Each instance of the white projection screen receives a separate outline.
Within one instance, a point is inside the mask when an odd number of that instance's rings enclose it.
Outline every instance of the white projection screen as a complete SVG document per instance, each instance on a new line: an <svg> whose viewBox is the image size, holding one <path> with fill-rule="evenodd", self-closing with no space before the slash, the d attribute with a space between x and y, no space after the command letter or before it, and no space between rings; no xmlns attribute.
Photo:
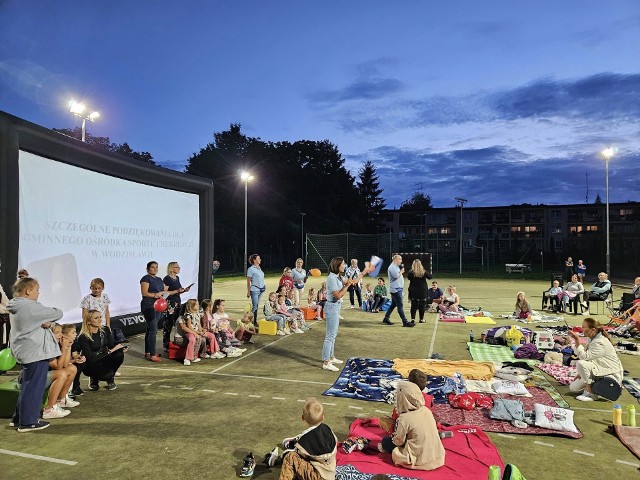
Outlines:
<svg viewBox="0 0 640 480"><path fill-rule="evenodd" d="M144 275L147 262L153 260L159 263L159 276L164 277L168 261L178 261L181 267L180 278L183 286L195 284L181 299L197 298L198 288L200 234L199 195L142 184L59 162L19 150L19 232L18 265L40 281L40 303L64 310L63 324L81 322L80 300L88 294L91 278L100 277L105 281L105 291L111 299L110 312L113 317L139 311L140 295L139 279Z"/></svg>

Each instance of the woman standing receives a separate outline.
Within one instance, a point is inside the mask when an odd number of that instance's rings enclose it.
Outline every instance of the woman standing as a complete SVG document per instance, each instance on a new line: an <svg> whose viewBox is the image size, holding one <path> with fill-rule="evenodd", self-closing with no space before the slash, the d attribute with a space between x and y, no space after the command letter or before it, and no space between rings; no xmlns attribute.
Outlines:
<svg viewBox="0 0 640 480"><path fill-rule="evenodd" d="M292 272L292 276L294 287L294 296L295 306L298 307L302 304L302 300L304 291L305 283L307 279L307 274L306 270L302 268L304 263L303 258L298 258L296 261L296 265Z"/></svg>
<svg viewBox="0 0 640 480"><path fill-rule="evenodd" d="M426 305L427 305L428 289L427 279L431 279L431 276L428 275L419 259L415 259L412 263L412 267L407 276L409 280L409 285L408 292L411 303L410 313L411 321L415 321L416 310L419 314L419 323L425 323L424 316Z"/></svg>
<svg viewBox="0 0 640 480"><path fill-rule="evenodd" d="M348 290L349 294L350 304L351 309L355 309L354 298L354 292L356 296L358 301L358 306L361 310L362 306L361 287L360 282L352 283ZM358 259L351 259L350 265L345 271L345 275L347 279L363 278L358 266Z"/></svg>
<svg viewBox="0 0 640 480"><path fill-rule="evenodd" d="M579 282L584 283L585 278L587 269L586 264L583 263L583 260L578 260L578 264L576 266L576 273L578 277Z"/></svg>
<svg viewBox="0 0 640 480"><path fill-rule="evenodd" d="M248 269L246 274L247 278L247 298L251 298L252 306L252 312L254 316L254 325L257 326L257 313L261 296L266 289L264 281L264 272L260 269L261 259L258 254L253 254L248 258L248 263L251 265Z"/></svg>
<svg viewBox="0 0 640 480"><path fill-rule="evenodd" d="M157 276L158 268L158 263L154 261L150 261L147 265L147 274L141 278L140 283L142 299L141 302L141 310L146 322L145 345L145 359L155 362L160 362L160 355L156 353L156 337L158 326L158 322L163 312L157 312L154 307L154 303L157 299L162 298L163 294L169 289L163 282L161 278Z"/></svg>
<svg viewBox="0 0 640 480"><path fill-rule="evenodd" d="M334 355L334 346L338 331L339 323L339 316L342 303L342 298L350 286L360 281L363 276L371 271L369 264L357 278L343 280L346 265L342 257L334 257L329 266L329 274L326 281L327 291L327 300L325 304L326 328L326 333L322 351L323 363L322 367L324 370L335 371L340 370L333 364L342 364L343 360L338 360Z"/></svg>
<svg viewBox="0 0 640 480"><path fill-rule="evenodd" d="M178 262L170 262L167 266L167 275L163 278L163 282L166 286L170 294L167 298L168 306L165 314L165 318L163 328L163 345L166 351L169 346L171 332L179 315L181 302L180 294L190 291L190 286L185 288L182 287L178 274L181 268Z"/></svg>
<svg viewBox="0 0 640 480"><path fill-rule="evenodd" d="M574 273L574 266L573 262L572 257L569 256L565 262L565 276L567 280L570 280L572 276Z"/></svg>

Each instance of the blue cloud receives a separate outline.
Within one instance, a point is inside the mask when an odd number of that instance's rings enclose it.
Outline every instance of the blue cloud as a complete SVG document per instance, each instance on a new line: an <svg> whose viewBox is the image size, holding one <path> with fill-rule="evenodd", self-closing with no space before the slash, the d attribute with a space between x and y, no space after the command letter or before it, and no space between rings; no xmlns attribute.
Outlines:
<svg viewBox="0 0 640 480"><path fill-rule="evenodd" d="M402 82L393 78L371 77L369 78L360 78L356 80L349 85L341 89L320 91L308 95L308 98L317 103L339 103L354 100L370 100L383 98L400 91L403 87Z"/></svg>

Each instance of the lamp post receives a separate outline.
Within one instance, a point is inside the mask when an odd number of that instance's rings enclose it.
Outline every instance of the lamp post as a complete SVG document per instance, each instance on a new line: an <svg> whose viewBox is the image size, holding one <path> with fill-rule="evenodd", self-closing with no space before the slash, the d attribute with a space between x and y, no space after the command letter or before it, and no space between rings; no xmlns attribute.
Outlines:
<svg viewBox="0 0 640 480"><path fill-rule="evenodd" d="M306 260L304 255L305 251L304 232L304 217L307 213L300 213L301 217L301 259Z"/></svg>
<svg viewBox="0 0 640 480"><path fill-rule="evenodd" d="M86 136L86 120L93 122L101 115L96 111L94 111L88 114L85 114L86 108L84 104L71 100L69 103L69 111L75 116L82 118L81 137L82 142L86 142L85 138Z"/></svg>
<svg viewBox="0 0 640 480"><path fill-rule="evenodd" d="M460 208L460 235L459 246L460 244L459 253L459 274L462 275L462 269L463 247L463 232L462 227L463 215L462 210L467 200L460 197L455 197L456 202L457 201Z"/></svg>
<svg viewBox="0 0 640 480"><path fill-rule="evenodd" d="M248 201L248 183L255 178L250 173L245 171L240 171L240 179L244 182L245 188L245 197L244 220L244 271L245 277L247 272L248 264L248 254L247 247L248 249L247 236L247 223Z"/></svg>
<svg viewBox="0 0 640 480"><path fill-rule="evenodd" d="M606 192L606 272L610 279L611 278L610 259L610 225L609 202L609 161L614 154L614 150L613 147L609 147L600 152L601 157L604 159L605 163Z"/></svg>

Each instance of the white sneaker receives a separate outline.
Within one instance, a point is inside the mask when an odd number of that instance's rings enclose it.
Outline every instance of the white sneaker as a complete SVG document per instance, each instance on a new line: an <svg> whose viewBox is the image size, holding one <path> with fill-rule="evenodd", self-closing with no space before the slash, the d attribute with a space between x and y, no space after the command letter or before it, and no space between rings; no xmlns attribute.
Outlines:
<svg viewBox="0 0 640 480"><path fill-rule="evenodd" d="M291 330L287 328L284 331L285 335L289 335L291 334Z"/></svg>
<svg viewBox="0 0 640 480"><path fill-rule="evenodd" d="M205 354L204 353L203 358L207 359L211 358L211 355L207 354Z"/></svg>
<svg viewBox="0 0 640 480"><path fill-rule="evenodd" d="M594 401L599 399L599 396L595 394L586 391L580 395L576 397L577 400L585 402L589 402Z"/></svg>
<svg viewBox="0 0 640 480"><path fill-rule="evenodd" d="M297 334L302 334L305 332L301 329L299 328L295 330L294 333Z"/></svg>
<svg viewBox="0 0 640 480"><path fill-rule="evenodd" d="M65 398L61 400L58 400L57 405L62 408L72 408L77 406L81 404L78 402L72 399L67 396L65 396Z"/></svg>
<svg viewBox="0 0 640 480"><path fill-rule="evenodd" d="M586 301L582 301L581 304L584 308L588 308L588 305Z"/></svg>
<svg viewBox="0 0 640 480"><path fill-rule="evenodd" d="M248 349L242 348L237 348L236 346L235 350L241 353L243 353Z"/></svg>
<svg viewBox="0 0 640 480"><path fill-rule="evenodd" d="M241 352L236 349L237 350L228 351L226 355L226 356L230 358L239 357L242 355L242 352Z"/></svg>
<svg viewBox="0 0 640 480"><path fill-rule="evenodd" d="M341 315L339 315L339 319L342 320L344 320L344 316L343 318Z"/></svg>
<svg viewBox="0 0 640 480"><path fill-rule="evenodd" d="M201 360L201 358L197 357L192 361L195 363L200 362Z"/></svg>
<svg viewBox="0 0 640 480"><path fill-rule="evenodd" d="M343 361L338 359L334 357L330 361L329 359L329 363L336 364L341 364L345 363Z"/></svg>
<svg viewBox="0 0 640 480"><path fill-rule="evenodd" d="M49 419L56 419L65 417L71 413L69 410L65 410L55 405L53 407L45 409L43 412L42 418L46 420Z"/></svg>
<svg viewBox="0 0 640 480"><path fill-rule="evenodd" d="M351 305L350 308L353 309L356 307L353 305Z"/></svg>
<svg viewBox="0 0 640 480"><path fill-rule="evenodd" d="M226 356L225 354L219 351L219 352L214 353L211 357L211 358L218 359L225 358Z"/></svg>
<svg viewBox="0 0 640 480"><path fill-rule="evenodd" d="M339 371L339 370L336 366L331 363L324 364L323 362L322 369L335 372Z"/></svg>
<svg viewBox="0 0 640 480"><path fill-rule="evenodd" d="M266 461L266 462L269 467L273 467L274 466L279 455L279 452L278 447L275 447L273 451L268 454Z"/></svg>
<svg viewBox="0 0 640 480"><path fill-rule="evenodd" d="M121 372L117 371L115 374L116 378L117 377L121 376Z"/></svg>
<svg viewBox="0 0 640 480"><path fill-rule="evenodd" d="M183 365L184 364L185 366L189 366L191 365L191 361L187 360L189 359L184 359Z"/></svg>
<svg viewBox="0 0 640 480"><path fill-rule="evenodd" d="M280 330L277 330L276 335L280 336L284 336L286 335L284 331Z"/></svg>

